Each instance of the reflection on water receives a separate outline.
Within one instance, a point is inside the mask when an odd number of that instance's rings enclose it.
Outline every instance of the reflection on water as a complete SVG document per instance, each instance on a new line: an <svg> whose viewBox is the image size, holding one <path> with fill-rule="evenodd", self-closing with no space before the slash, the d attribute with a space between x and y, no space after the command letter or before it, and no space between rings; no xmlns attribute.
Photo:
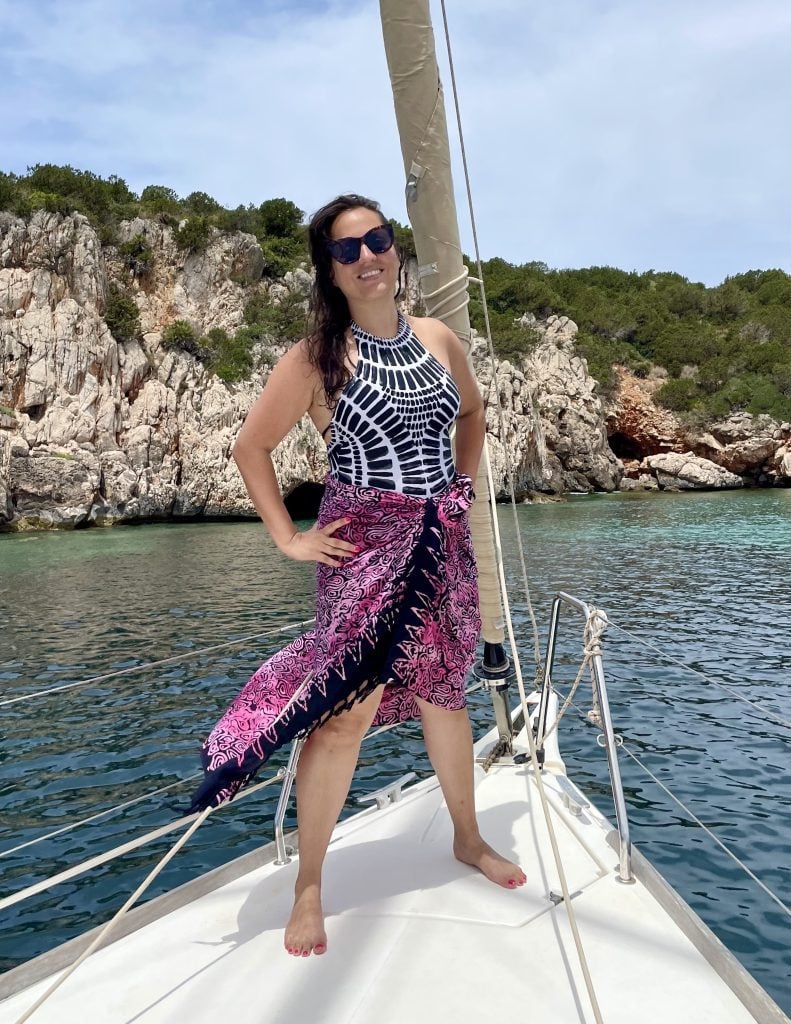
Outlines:
<svg viewBox="0 0 791 1024"><path fill-rule="evenodd" d="M612 620L782 717L791 720L791 662L788 646L791 593L791 490L722 494L599 496L519 509L535 602L544 626L554 592L564 589L606 609ZM62 684L257 633L311 616L314 570L304 563L286 562L255 523L208 523L0 536L0 691L4 697ZM199 740L250 673L284 641L278 635L195 657L190 660L0 708L0 851L195 772ZM657 658L633 639L612 629L606 637L605 654L613 716L630 749L781 897L791 903L791 783L788 730L702 679ZM620 757L635 841L787 1011L791 1008L790 921L628 757ZM7 911L0 939L0 970L24 960L108 916L173 840L168 838ZM171 819L169 796L134 805L122 813L1 859L2 895ZM270 839L275 787L212 818L165 872L156 894ZM347 810L358 795L408 770L429 771L417 725L366 745ZM592 730L571 712L563 722L561 744L570 774L611 815L606 763ZM501 517L514 609L527 662L533 650L516 560L511 511L503 507ZM573 679L580 650L579 625L568 611L556 674L561 688ZM478 732L489 726L486 698L476 693L471 711ZM590 701L581 688L577 701L584 711Z"/></svg>

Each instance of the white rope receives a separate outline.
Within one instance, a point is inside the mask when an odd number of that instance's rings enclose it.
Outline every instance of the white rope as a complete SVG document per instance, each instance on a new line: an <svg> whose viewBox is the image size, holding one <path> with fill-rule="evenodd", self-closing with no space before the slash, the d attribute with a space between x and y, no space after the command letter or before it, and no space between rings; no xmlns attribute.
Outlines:
<svg viewBox="0 0 791 1024"><path fill-rule="evenodd" d="M519 656L514 633L508 597L502 553L498 519L492 503L496 555L506 624L525 726L524 730L528 745L532 769L546 824L566 910L585 984L597 1024L604 1024L578 927L552 819L550 807L543 783L542 772L538 760ZM487 472L490 489L492 485L491 465L487 457Z"/></svg>
<svg viewBox="0 0 791 1024"><path fill-rule="evenodd" d="M188 782L195 781L204 774L200 772L160 788L124 802L115 806L59 828L33 839L22 843L14 847L0 851L0 858L7 856L82 826L149 799L167 792Z"/></svg>
<svg viewBox="0 0 791 1024"><path fill-rule="evenodd" d="M586 622L584 629L584 643L583 658L578 672L570 690L552 725L545 731L542 739L543 743L555 731L567 710L573 703L573 699L581 682L584 671L590 664L591 659L600 652L600 639L608 623L591 605L591 616Z"/></svg>
<svg viewBox="0 0 791 1024"><path fill-rule="evenodd" d="M33 1014L74 972L99 946L106 937L117 925L133 905L175 855L206 819L213 809L208 807L197 818L162 859L157 864L147 877L77 959L53 983L15 1023L24 1024Z"/></svg>
<svg viewBox="0 0 791 1024"><path fill-rule="evenodd" d="M193 819L195 814L171 821L167 824L105 852L71 867L0 899L0 910L4 910L31 897L72 879L94 868L141 847L177 829L185 823ZM285 771L281 768L275 775L240 792L235 799L236 803L258 791L282 779ZM220 806L226 807L227 803Z"/></svg>
<svg viewBox="0 0 791 1024"><path fill-rule="evenodd" d="M734 689L683 662L642 638L637 636L610 620L610 626L659 655L664 659L697 676L706 682L722 689L735 698L749 705L755 710L786 728L791 728L791 722L783 718L746 697Z"/></svg>
<svg viewBox="0 0 791 1024"><path fill-rule="evenodd" d="M485 448L486 467L491 498L490 506L496 543L497 563L506 623L520 697L532 767L546 823L566 910L587 992L597 1024L604 1024L579 931L542 777L531 727L530 716L508 599L497 512L495 506L491 463ZM504 446L506 437L504 416L496 382L496 366L485 294L467 161L445 1L441 0L445 36L467 193L488 341L501 427L501 436ZM514 476L507 457L505 461L510 477L512 507L526 599L533 629L534 649L537 677L540 671L541 655L537 622L533 610L516 505Z"/></svg>
<svg viewBox="0 0 791 1024"><path fill-rule="evenodd" d="M82 680L51 687L47 689L6 699L0 701L0 707L70 689L106 681L110 679L163 666L227 648L272 636L313 624L315 618L306 620L271 630L199 649L153 662L149 662Z"/></svg>

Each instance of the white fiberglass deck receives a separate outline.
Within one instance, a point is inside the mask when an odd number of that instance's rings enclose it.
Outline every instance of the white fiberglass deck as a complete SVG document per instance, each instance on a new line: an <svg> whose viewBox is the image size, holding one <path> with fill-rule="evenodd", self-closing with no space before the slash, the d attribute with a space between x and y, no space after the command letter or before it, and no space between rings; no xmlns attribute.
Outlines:
<svg viewBox="0 0 791 1024"><path fill-rule="evenodd" d="M451 858L449 820L434 779L407 790L402 802L356 816L338 827L326 864L325 889L329 949L325 956L294 959L281 946L297 865L265 865L137 930L95 954L32 1017L37 1024L125 1024L315 1022L330 1024L386 1024L513 1019L550 1024L593 1020L565 911L548 898L560 889L530 766L504 764L479 777L476 798L483 831L494 845L519 859L528 874L528 885L517 891L502 890ZM589 806L574 816L564 805L564 791L584 802L563 776L545 774L574 906L605 1024L682 1020L730 1024L756 1021L641 883L625 886L615 880L616 856L604 838L610 826ZM0 1024L12 1024L49 982L42 981L0 1004Z"/></svg>

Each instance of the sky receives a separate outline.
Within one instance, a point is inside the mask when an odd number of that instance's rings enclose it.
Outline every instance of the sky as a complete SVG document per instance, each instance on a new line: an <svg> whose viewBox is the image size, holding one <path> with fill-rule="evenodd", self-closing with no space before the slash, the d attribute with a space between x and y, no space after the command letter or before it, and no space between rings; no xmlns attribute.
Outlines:
<svg viewBox="0 0 791 1024"><path fill-rule="evenodd" d="M629 270L671 270L710 285L747 269L791 268L791 1L773 0L446 0L482 257L566 267L609 265ZM32 164L50 162L122 177L136 193L149 184L165 184L183 195L203 190L230 207L284 195L309 214L339 192L354 191L378 198L386 214L406 222L403 170L376 1L342 0L0 0L0 170L22 173ZM432 0L432 14L451 130L454 124L439 0ZM459 160L454 169L463 245L473 250Z"/></svg>

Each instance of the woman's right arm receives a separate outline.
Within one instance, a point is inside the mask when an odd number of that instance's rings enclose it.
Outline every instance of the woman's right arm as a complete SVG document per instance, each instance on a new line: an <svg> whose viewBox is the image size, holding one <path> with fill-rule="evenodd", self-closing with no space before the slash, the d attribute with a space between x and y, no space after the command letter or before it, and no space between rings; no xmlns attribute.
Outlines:
<svg viewBox="0 0 791 1024"><path fill-rule="evenodd" d="M272 452L314 403L316 374L308 360L304 343L300 342L287 352L274 367L261 394L252 407L239 434L232 453L253 503L278 548L290 557L299 560L315 560L331 565L341 564L337 559L353 554L356 550L354 546L331 536L346 520L339 520L329 524L320 530L315 527L303 533L297 530L284 504L272 460Z"/></svg>

